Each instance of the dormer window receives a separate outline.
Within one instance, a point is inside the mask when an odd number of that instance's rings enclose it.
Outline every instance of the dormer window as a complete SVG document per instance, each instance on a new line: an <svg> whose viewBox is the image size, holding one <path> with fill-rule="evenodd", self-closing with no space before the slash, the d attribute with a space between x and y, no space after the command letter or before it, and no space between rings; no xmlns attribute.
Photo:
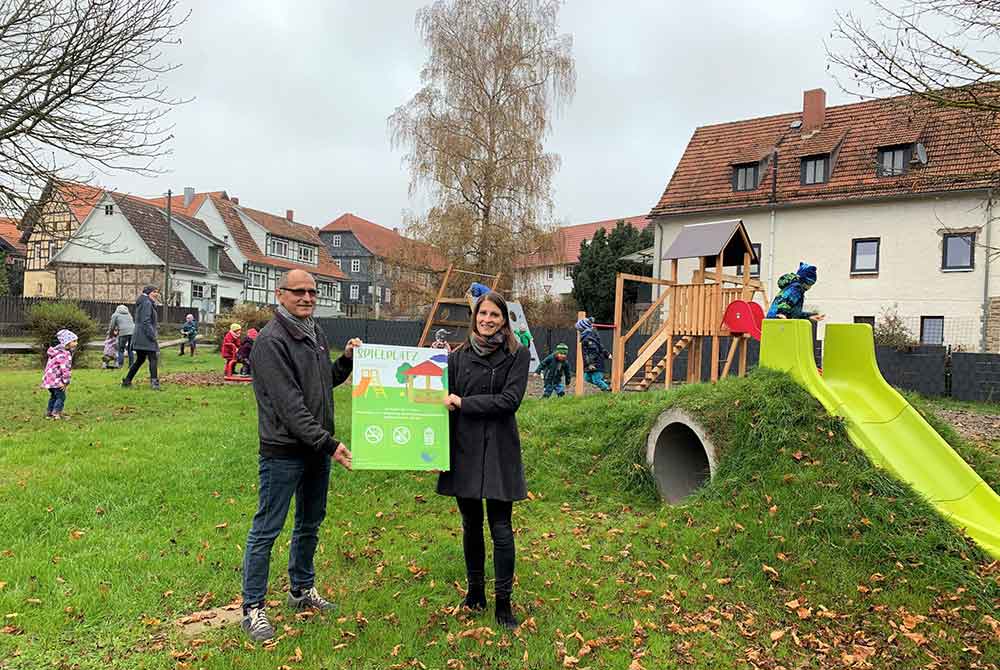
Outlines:
<svg viewBox="0 0 1000 670"><path fill-rule="evenodd" d="M751 191L756 189L758 185L759 163L740 164L733 166L733 190L738 192L741 191Z"/></svg>
<svg viewBox="0 0 1000 670"><path fill-rule="evenodd" d="M911 147L908 145L903 146L885 147L878 149L877 166L877 172L878 176L898 176L906 173L908 164L910 160Z"/></svg>
<svg viewBox="0 0 1000 670"><path fill-rule="evenodd" d="M829 179L829 173L830 157L828 153L823 155L807 157L801 158L800 180L802 185L810 185L822 183L826 183Z"/></svg>
<svg viewBox="0 0 1000 670"><path fill-rule="evenodd" d="M272 237L269 241L269 255L283 258L288 256L288 243L286 240Z"/></svg>
<svg viewBox="0 0 1000 670"><path fill-rule="evenodd" d="M315 265L316 259L316 250L313 246L301 245L298 248L298 261Z"/></svg>
<svg viewBox="0 0 1000 670"><path fill-rule="evenodd" d="M114 214L114 208L113 204L106 204L104 208L105 214L106 216L110 216Z"/></svg>

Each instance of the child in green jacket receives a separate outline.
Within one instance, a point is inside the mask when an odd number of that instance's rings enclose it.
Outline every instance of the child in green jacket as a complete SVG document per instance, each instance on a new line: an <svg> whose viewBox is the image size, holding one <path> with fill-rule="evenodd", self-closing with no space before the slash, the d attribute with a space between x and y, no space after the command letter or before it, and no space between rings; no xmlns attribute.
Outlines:
<svg viewBox="0 0 1000 670"><path fill-rule="evenodd" d="M536 371L544 380L543 398L549 398L554 391L559 398L565 396L565 386L570 385L571 375L570 368L567 360L568 346L563 343L559 343L552 354L543 359ZM561 382L564 377L565 385Z"/></svg>

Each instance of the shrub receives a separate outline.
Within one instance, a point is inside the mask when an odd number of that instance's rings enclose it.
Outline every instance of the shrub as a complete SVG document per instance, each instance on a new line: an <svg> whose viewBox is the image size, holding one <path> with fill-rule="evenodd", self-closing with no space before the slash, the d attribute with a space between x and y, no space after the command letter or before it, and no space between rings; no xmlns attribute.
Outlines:
<svg viewBox="0 0 1000 670"><path fill-rule="evenodd" d="M236 306L230 311L217 314L214 323L214 328L212 333L216 339L220 341L228 331L232 323L241 323L245 332L252 328L259 330L273 318L273 309L269 306L261 306L255 303L244 302Z"/></svg>
<svg viewBox="0 0 1000 670"><path fill-rule="evenodd" d="M100 326L76 303L71 301L39 302L28 309L27 323L36 349L39 353L43 364L47 361L47 349L57 343L56 334L59 329L69 329L78 336L78 346L74 353L74 361L78 360L85 346L99 334Z"/></svg>
<svg viewBox="0 0 1000 670"><path fill-rule="evenodd" d="M886 346L898 349L904 349L916 345L918 341L898 312L898 305L894 304L890 307L884 307L876 322L874 329L874 341L877 346Z"/></svg>

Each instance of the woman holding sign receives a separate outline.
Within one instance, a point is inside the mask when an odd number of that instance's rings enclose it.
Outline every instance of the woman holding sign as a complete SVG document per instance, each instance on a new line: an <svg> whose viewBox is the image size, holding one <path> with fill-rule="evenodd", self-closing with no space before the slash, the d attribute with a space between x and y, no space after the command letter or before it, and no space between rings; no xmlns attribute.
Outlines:
<svg viewBox="0 0 1000 670"><path fill-rule="evenodd" d="M483 500L493 542L497 623L512 631L519 626L511 607L515 560L514 536L511 521L513 502L527 497L518 430L515 414L525 393L531 353L521 345L511 329L506 301L494 291L478 297L474 305L468 340L448 357L448 395L445 402L450 412L450 471L440 474L437 490L439 494L455 497L462 516L463 544L468 580L468 592L462 604L474 610L485 610L485 546L483 528Z"/></svg>

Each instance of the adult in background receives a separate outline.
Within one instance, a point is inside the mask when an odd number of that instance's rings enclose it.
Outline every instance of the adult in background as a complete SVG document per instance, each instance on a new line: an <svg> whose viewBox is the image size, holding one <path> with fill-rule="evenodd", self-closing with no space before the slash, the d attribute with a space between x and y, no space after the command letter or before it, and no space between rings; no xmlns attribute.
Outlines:
<svg viewBox="0 0 1000 670"><path fill-rule="evenodd" d="M145 361L149 362L150 385L152 390L160 390L157 368L157 362L159 350L156 306L159 296L159 291L157 287L148 284L143 290L135 303L135 329L132 339L131 347L136 353L136 357L122 382L122 387L129 388L132 384L132 380Z"/></svg>
<svg viewBox="0 0 1000 670"><path fill-rule="evenodd" d="M134 355L131 344L135 327L133 319L126 305L119 304L112 316L109 326L108 331L111 332L117 331L118 335L117 348L117 368L122 367L125 356L127 352L130 368L134 362Z"/></svg>
<svg viewBox="0 0 1000 670"><path fill-rule="evenodd" d="M498 624L510 630L516 629L519 623L512 610L511 599L515 567L515 551L512 517L513 502L527 497L518 429L515 414L524 396L530 364L530 352L520 344L510 325L507 303L498 293L488 292L477 299L474 306L468 341L448 356L448 395L445 402L450 412L450 471L439 474L437 493L455 497L462 517L464 552L469 590L462 604L474 610L485 610L485 546L483 528L483 499L492 539L495 576L495 617Z"/></svg>
<svg viewBox="0 0 1000 670"><path fill-rule="evenodd" d="M329 610L334 606L322 597L315 586L314 556L320 525L325 516L332 458L348 470L351 466L351 452L334 437L334 415L333 388L351 377L353 351L362 341L354 337L346 343L343 355L332 362L323 330L313 320L317 291L314 276L302 270L291 270L280 279L276 293L278 305L274 318L259 332L252 349L251 358L258 411L259 445L259 503L247 539L243 565L243 628L254 641L268 640L275 634L264 609L272 545L283 527L293 494L296 502L288 565L290 588L286 604L295 609Z"/></svg>

